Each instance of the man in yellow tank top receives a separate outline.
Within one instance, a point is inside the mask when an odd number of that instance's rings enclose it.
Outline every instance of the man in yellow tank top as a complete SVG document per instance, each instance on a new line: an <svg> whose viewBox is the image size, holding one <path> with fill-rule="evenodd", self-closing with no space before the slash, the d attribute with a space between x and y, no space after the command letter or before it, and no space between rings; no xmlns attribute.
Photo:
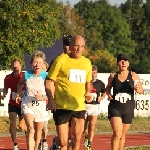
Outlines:
<svg viewBox="0 0 150 150"><path fill-rule="evenodd" d="M91 85L90 81L92 80L92 68L90 60L81 55L82 54L85 48L85 42L83 37L79 35L78 35L74 37L73 37L70 45L71 53L69 54L63 54L58 57L57 58L54 62L48 74L46 82L46 90L49 101L49 105L51 110L53 110L53 116L55 123L58 136L58 140L57 145L60 145L60 150L65 150L67 149L68 137L68 129L69 129L68 125L70 118L71 120L72 135L72 146L73 150L79 150L81 136L84 128L85 110L85 99L90 102L91 100L90 95ZM53 148L53 150L54 150L58 148Z"/></svg>

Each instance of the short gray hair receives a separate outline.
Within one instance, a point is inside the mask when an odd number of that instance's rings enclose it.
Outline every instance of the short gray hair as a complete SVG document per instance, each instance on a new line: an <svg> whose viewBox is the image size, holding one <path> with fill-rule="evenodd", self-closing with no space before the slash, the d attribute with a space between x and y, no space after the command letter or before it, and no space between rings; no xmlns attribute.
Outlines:
<svg viewBox="0 0 150 150"><path fill-rule="evenodd" d="M98 67L96 65L92 65L92 70L94 70L98 71Z"/></svg>

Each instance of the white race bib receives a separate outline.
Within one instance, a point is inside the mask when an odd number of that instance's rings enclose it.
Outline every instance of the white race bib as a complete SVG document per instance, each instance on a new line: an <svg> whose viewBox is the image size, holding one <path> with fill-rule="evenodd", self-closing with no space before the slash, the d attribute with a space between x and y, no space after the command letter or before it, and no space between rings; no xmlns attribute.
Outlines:
<svg viewBox="0 0 150 150"><path fill-rule="evenodd" d="M118 93L117 95L116 93L115 100L120 102L121 103L126 103L128 101L126 100L131 100L131 95L126 93Z"/></svg>
<svg viewBox="0 0 150 150"><path fill-rule="evenodd" d="M95 93L91 93L92 97L92 101L96 101L97 97L97 94Z"/></svg>
<svg viewBox="0 0 150 150"><path fill-rule="evenodd" d="M36 98L32 97L34 98L30 97L29 97L27 101L27 104L29 108L35 108L39 106L41 106L39 107L43 106L43 101L41 100L42 101L37 101Z"/></svg>
<svg viewBox="0 0 150 150"><path fill-rule="evenodd" d="M86 71L85 70L75 69L70 69L69 72L69 81L72 82L81 83L85 83L86 81Z"/></svg>
<svg viewBox="0 0 150 150"><path fill-rule="evenodd" d="M12 99L15 100L16 100L17 94L18 93L12 92Z"/></svg>

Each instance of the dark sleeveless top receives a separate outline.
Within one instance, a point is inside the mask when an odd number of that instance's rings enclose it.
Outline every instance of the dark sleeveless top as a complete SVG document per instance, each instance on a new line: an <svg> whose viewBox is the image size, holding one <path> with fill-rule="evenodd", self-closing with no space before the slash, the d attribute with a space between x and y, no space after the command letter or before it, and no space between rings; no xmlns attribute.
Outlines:
<svg viewBox="0 0 150 150"><path fill-rule="evenodd" d="M131 95L131 100L134 100L134 80L133 82L131 71L129 71L127 78L124 82L121 82L118 78L118 76L119 72L117 72L114 76L112 83L113 91L113 100L115 100L115 98L116 94L121 93L126 93Z"/></svg>

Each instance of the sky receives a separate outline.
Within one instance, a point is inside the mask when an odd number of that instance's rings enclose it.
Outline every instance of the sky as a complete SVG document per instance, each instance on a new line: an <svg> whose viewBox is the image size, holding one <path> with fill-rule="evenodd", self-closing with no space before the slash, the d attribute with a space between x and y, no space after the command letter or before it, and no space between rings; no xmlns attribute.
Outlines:
<svg viewBox="0 0 150 150"><path fill-rule="evenodd" d="M120 5L120 4L125 2L127 0L108 0L111 5L118 4L116 5ZM68 0L72 3L70 4L73 5L80 1L81 0ZM62 0L65 1L67 0Z"/></svg>

